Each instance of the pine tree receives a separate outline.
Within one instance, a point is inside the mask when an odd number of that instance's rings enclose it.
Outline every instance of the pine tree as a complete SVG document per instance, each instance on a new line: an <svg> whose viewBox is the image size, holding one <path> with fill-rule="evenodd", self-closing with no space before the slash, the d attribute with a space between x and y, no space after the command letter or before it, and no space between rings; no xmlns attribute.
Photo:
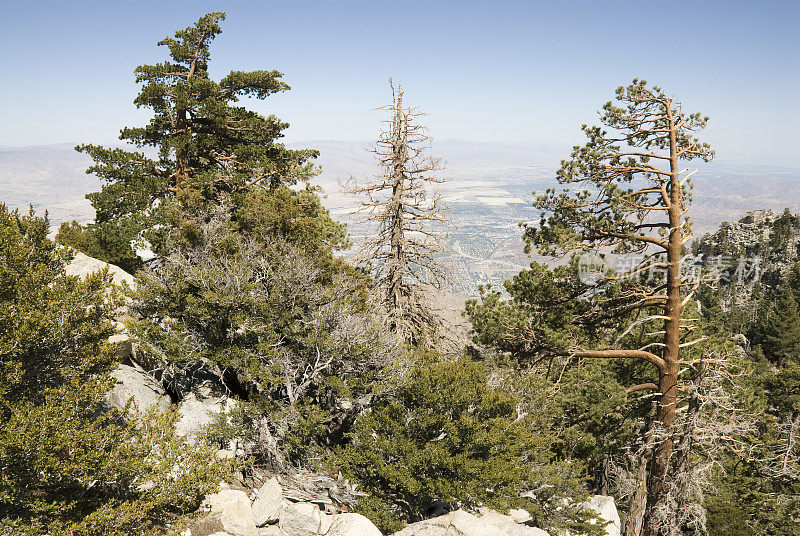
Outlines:
<svg viewBox="0 0 800 536"><path fill-rule="evenodd" d="M777 300L773 305L760 329L761 333L762 348L766 356L775 363L778 368L782 368L792 359L800 359L800 314L794 294L790 288L785 288L778 293Z"/></svg>
<svg viewBox="0 0 800 536"><path fill-rule="evenodd" d="M634 285L616 308L621 315L640 310L641 314L635 325L661 323L661 340L649 340L626 349L621 344L638 342L625 337L635 326L621 334L613 349L595 349L578 344L566 349L572 358L602 359L633 359L650 365L657 374L658 407L655 418L655 431L660 436L650 461L647 501L643 534L649 536L661 534L675 525L675 513L668 502L673 483L671 474L675 437L676 408L679 401L678 374L684 348L703 340L689 335L696 328L682 314L699 282L688 279L681 266L684 245L691 236L690 225L685 215L691 202L691 180L680 162L696 159L709 160L714 156L709 146L696 138L695 133L705 127L708 119L698 114L687 114L680 103L657 87L649 87L645 81L635 80L631 85L617 88L616 97L620 104L606 103L600 119L610 132L599 126L582 126L589 142L574 149L570 160L563 161L556 178L564 190L550 189L536 197L534 205L544 213L539 224L527 226L525 236L528 246L544 253L563 253L568 251L638 253L644 257L633 272L652 276L630 278ZM618 278L600 278L594 292L602 294L605 283L617 284ZM609 310L600 310L599 315L609 315Z"/></svg>
<svg viewBox="0 0 800 536"><path fill-rule="evenodd" d="M424 291L426 287L440 287L447 277L446 269L436 257L444 249L442 234L433 227L445 221L441 199L438 193L430 191L430 186L445 181L432 174L442 169L439 160L426 154L430 139L424 127L416 122L421 113L403 106L403 90L392 85L393 103L383 108L392 113L374 151L382 170L376 179L363 185L353 182L346 187L350 193L363 195L367 198L362 203L366 221L377 225L376 234L364 241L360 262L372 265L381 295L381 302L387 314L389 328L405 341L417 342L435 328L436 319L426 302Z"/></svg>
<svg viewBox="0 0 800 536"><path fill-rule="evenodd" d="M122 129L120 139L137 147L138 151L81 144L76 150L89 154L96 163L87 170L106 182L101 191L87 195L96 210L96 220L89 228L92 246L104 253L104 259L132 268L138 261L130 242L147 240L157 253L163 253L166 232L181 225L187 211L216 201L220 195L241 192L256 185L273 188L309 178L314 172L309 160L318 153L308 150L290 150L277 142L288 125L274 116L264 117L235 103L242 97L264 98L289 89L278 71L232 71L219 81L212 80L209 73L210 44L221 31L220 23L225 17L224 13L214 12L202 17L193 25L157 43L169 49L169 60L153 65L143 65L135 68L136 80L142 87L134 102L136 106L152 109L153 115L147 126Z"/></svg>

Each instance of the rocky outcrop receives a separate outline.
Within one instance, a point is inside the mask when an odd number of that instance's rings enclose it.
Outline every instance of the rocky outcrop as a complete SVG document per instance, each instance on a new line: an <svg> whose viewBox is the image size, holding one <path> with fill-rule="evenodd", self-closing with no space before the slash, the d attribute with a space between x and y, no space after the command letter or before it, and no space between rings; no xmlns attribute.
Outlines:
<svg viewBox="0 0 800 536"><path fill-rule="evenodd" d="M605 536L620 536L621 532L621 524L614 498L610 496L596 495L587 500L584 504L587 509L594 510L598 515L601 521L607 523L605 526Z"/></svg>
<svg viewBox="0 0 800 536"><path fill-rule="evenodd" d="M283 506L282 489L276 478L273 477L266 482L258 491L252 505L255 524L259 527L279 521L281 511Z"/></svg>
<svg viewBox="0 0 800 536"><path fill-rule="evenodd" d="M770 210L752 211L736 222L723 222L718 230L701 238L695 247L700 258L691 262L704 266L718 280L723 309L733 306L746 307L751 302L754 289L774 288L800 259L800 216L786 212L778 214Z"/></svg>
<svg viewBox="0 0 800 536"><path fill-rule="evenodd" d="M381 536L381 533L369 519L357 513L327 513L317 503L305 501L293 501L286 498L287 494L291 496L291 490L284 489L276 478L270 478L250 498L244 490L236 490L225 487L217 493L209 495L204 499L201 516L193 521L181 536Z"/></svg>
<svg viewBox="0 0 800 536"><path fill-rule="evenodd" d="M80 252L74 251L74 257L65 267L66 274L83 278L100 271L107 269L112 278L112 283L119 287L135 288L135 280L132 275L118 267L88 256ZM117 322L117 333L109 338L109 342L117 347L118 353L122 359L132 358L134 353L132 343L123 323ZM119 321L127 317L127 308L123 307L114 314Z"/></svg>
<svg viewBox="0 0 800 536"><path fill-rule="evenodd" d="M180 404L179 409L181 416L176 425L176 433L191 439L207 426L216 420L217 416L232 409L236 401L224 395L216 394L211 388L198 388L188 393Z"/></svg>
<svg viewBox="0 0 800 536"><path fill-rule="evenodd" d="M324 534L327 536L382 536L380 531L374 525L374 524L365 517L356 513L343 513L331 517L331 523L329 528Z"/></svg>
<svg viewBox="0 0 800 536"><path fill-rule="evenodd" d="M110 375L117 381L112 390L105 395L104 401L107 406L119 409L124 408L127 403L132 400L139 412L144 413L154 408L161 412L168 410L172 404L171 400L159 382L145 372L133 366L121 364Z"/></svg>
<svg viewBox="0 0 800 536"><path fill-rule="evenodd" d="M114 314L118 320L116 327L117 332L107 340L117 348L117 354L124 363L117 366L111 375L117 381L112 389L103 399L107 407L121 409L132 400L139 412L143 413L153 408L159 411L165 411L170 408L172 401L159 381L136 364L135 349L125 326L121 321L127 316L127 308L123 307ZM118 267L88 256L80 252L74 252L74 259L64 267L67 274L83 278L106 269L112 277L113 284L122 287L135 288L135 280L133 276Z"/></svg>
<svg viewBox="0 0 800 536"><path fill-rule="evenodd" d="M504 515L489 509L481 509L478 516L462 510L457 510L438 517L410 524L400 531L393 536L548 536L548 533L541 529L518 523L510 516Z"/></svg>
<svg viewBox="0 0 800 536"><path fill-rule="evenodd" d="M88 256L76 250L73 260L65 266L66 275L78 276L82 278L94 273L107 269L112 277L112 282L116 285L121 286L126 285L131 288L135 288L135 280L133 276L120 268L116 266Z"/></svg>

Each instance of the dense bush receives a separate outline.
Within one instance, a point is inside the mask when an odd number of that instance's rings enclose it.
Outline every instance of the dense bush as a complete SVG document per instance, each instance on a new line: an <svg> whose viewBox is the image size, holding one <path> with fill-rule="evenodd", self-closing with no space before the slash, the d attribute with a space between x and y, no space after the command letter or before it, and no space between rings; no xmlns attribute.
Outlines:
<svg viewBox="0 0 800 536"><path fill-rule="evenodd" d="M192 385L185 379L200 372L217 380L221 387L240 396L240 408L231 416L238 426L219 426L220 437L237 434L247 438L255 454L275 463L301 462L316 445L323 445L335 434L334 411L343 400L352 401L365 394L382 368L396 357L398 347L380 331L368 312L366 278L330 252L340 237L340 228L332 223L313 194L278 191L275 195L255 190L240 205L240 214L222 206L194 227L193 233L155 266L138 272L137 290L130 308L139 318L128 323L133 336L154 367L160 368L171 389L179 394Z"/></svg>
<svg viewBox="0 0 800 536"><path fill-rule="evenodd" d="M586 528L581 521L586 516L569 506L587 494L580 484L581 464L557 461L550 447L554 436L528 415L519 412L520 400L503 389L491 387L489 374L483 364L467 360L453 362L439 361L433 356L425 356L356 422L348 444L335 452L331 462L362 485L370 495L360 505L363 512L386 530L396 529L401 520L416 521L453 508L475 508L483 505L502 510L514 507L528 509L537 525L546 528ZM530 498L520 498L519 493L531 491Z"/></svg>
<svg viewBox="0 0 800 536"><path fill-rule="evenodd" d="M107 409L102 404L103 393L111 386L107 375L116 362L115 349L106 342L114 329L111 314L118 302L108 288L110 276L99 273L82 280L63 274L68 253L47 240L48 220L15 213L0 205L0 534L103 535L157 534L180 513L193 509L224 471L212 461L211 454L201 443L189 448L173 434L176 414L147 415L140 421L133 415Z"/></svg>

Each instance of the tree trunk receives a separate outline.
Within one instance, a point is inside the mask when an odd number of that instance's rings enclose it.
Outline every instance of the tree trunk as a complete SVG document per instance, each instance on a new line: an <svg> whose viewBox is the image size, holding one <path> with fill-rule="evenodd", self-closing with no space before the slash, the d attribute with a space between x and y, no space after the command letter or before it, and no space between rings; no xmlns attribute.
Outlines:
<svg viewBox="0 0 800 536"><path fill-rule="evenodd" d="M653 402L650 413L650 422L645 432L644 443L642 451L642 456L637 470L636 479L636 488L634 494L631 498L627 516L625 518L622 533L623 536L640 536L643 526L647 503L647 496L649 469L649 465L653 454L654 438L653 432L654 428L654 418L657 404Z"/></svg>
<svg viewBox="0 0 800 536"><path fill-rule="evenodd" d="M649 450L644 452L637 471L636 478L636 489L631 499L629 508L623 528L622 536L639 536L642 529L647 502L648 472L648 467L651 456Z"/></svg>
<svg viewBox="0 0 800 536"><path fill-rule="evenodd" d="M392 136L393 140L393 152L392 159L393 171L392 196L389 207L390 249L390 257L387 269L387 303L390 314L393 320L393 330L403 331L401 325L403 316L402 285L405 268L404 245L403 204L405 181L405 155L406 151L405 128L402 106L402 89L399 89L395 104L395 113Z"/></svg>
<svg viewBox="0 0 800 536"><path fill-rule="evenodd" d="M666 107L666 115L669 123L670 169L668 212L670 229L667 253L667 298L665 306L665 315L669 319L665 321L664 348L663 355L664 365L660 372L659 384L660 396L655 423L656 445L650 465L648 488L647 506L643 536L656 536L660 534L663 527L662 519L668 508L670 466L674 445L674 426L676 413L678 369L682 304L681 287L681 258L683 246L680 172L678 160L676 130L670 102Z"/></svg>
<svg viewBox="0 0 800 536"><path fill-rule="evenodd" d="M184 139L175 146L176 156L175 186L176 194L180 193L181 189L185 187L188 182L190 174L190 152L189 145L191 141L191 125L189 120L187 107L183 106L176 110L178 137ZM207 32L203 31L195 47L194 55L189 67L186 77L187 91L191 96L193 81L197 66L197 62L200 56L201 50L207 36Z"/></svg>
<svg viewBox="0 0 800 536"><path fill-rule="evenodd" d="M674 503L677 507L670 513L669 522L675 532L679 531L682 523L681 512L691 503L691 494L690 483L692 476L692 470L690 464L690 455L694 444L695 432L695 425L700 409L700 396L696 388L689 398L686 421L681 437L676 448L676 459L673 479L674 485Z"/></svg>

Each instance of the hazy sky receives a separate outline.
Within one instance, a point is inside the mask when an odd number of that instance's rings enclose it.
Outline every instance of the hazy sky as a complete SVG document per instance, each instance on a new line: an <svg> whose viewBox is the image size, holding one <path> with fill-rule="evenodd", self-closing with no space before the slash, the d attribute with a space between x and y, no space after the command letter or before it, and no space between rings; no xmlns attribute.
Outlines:
<svg viewBox="0 0 800 536"><path fill-rule="evenodd" d="M219 76L232 69L278 69L293 89L253 106L262 113L274 113L292 124L287 136L289 141L323 139L364 140L375 138L381 115L373 109L389 101L388 76L404 83L407 104L421 106L434 137L506 142L580 143L579 124L595 121L597 109L613 95L613 89L637 76L658 84L682 100L688 110L701 111L713 119L706 135L721 158L792 164L799 155L797 130L800 120L800 1L582 1L366 1L208 1L204 0L6 1L2 8L3 31L0 35L0 146L114 140L122 126L140 124L149 116L131 104L137 90L131 73L136 65L163 60L167 51L154 43L211 10L227 11L227 19L213 47L212 72Z"/></svg>

